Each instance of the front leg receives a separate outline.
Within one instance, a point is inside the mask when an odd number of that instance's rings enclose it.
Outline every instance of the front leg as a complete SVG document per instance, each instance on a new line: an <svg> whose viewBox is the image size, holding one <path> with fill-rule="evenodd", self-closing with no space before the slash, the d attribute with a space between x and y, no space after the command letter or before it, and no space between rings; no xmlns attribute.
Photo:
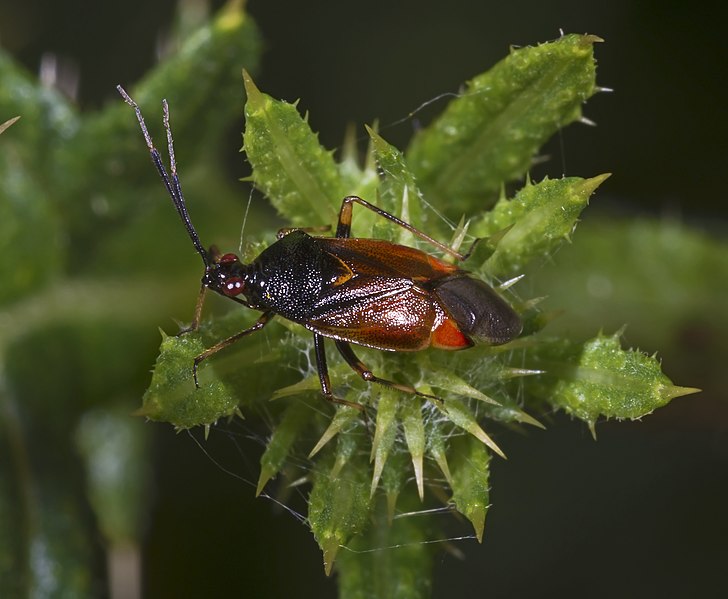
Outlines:
<svg viewBox="0 0 728 599"><path fill-rule="evenodd" d="M176 336L181 336L198 330L200 321L202 310L207 289L206 285L201 285L192 321L189 325L182 327Z"/></svg>
<svg viewBox="0 0 728 599"><path fill-rule="evenodd" d="M188 325L184 327L183 326L176 336L181 336L185 334L197 331L201 320L201 314L207 290L207 287L203 284L201 287L195 309L192 322ZM238 297L227 297L230 299L248 308L255 309L245 300Z"/></svg>
<svg viewBox="0 0 728 599"><path fill-rule="evenodd" d="M256 322L256 323L249 328L235 334L217 343L200 354L194 359L193 366L193 377L196 388L199 388L198 375L198 367L201 362L221 350L231 345L240 339L248 335L261 329L271 320L274 314L271 310L263 313Z"/></svg>

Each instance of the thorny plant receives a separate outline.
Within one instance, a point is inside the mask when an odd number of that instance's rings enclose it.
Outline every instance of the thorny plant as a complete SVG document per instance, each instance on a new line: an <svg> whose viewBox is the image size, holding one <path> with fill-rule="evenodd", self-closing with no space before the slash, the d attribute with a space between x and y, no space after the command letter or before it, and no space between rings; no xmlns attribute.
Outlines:
<svg viewBox="0 0 728 599"><path fill-rule="evenodd" d="M489 450L502 454L482 425L488 421L541 425L523 409L560 408L586 421L593 432L597 417L638 418L689 390L671 385L654 357L620 347L619 334L600 335L584 343L552 338L540 333L549 318L538 310L538 299L522 299L509 290L532 261L542 260L569 238L590 195L609 175L528 182L512 199L498 194L503 182L524 176L538 147L560 127L581 117L581 104L597 90L592 49L596 36L568 35L548 44L517 50L491 70L473 79L435 122L417 134L404 155L371 128L368 154L361 166L352 143L346 146L340 162L322 147L294 105L275 100L259 91L248 74L244 74L246 94L244 150L252 169L251 180L292 226L334 225L342 197L355 193L376 200L377 205L458 248L467 236L487 239L467 264L474 273L492 281L506 281L512 301L525 320L525 334L503 347L479 347L460 353L383 354L367 351L365 361L378 376L397 381L412 381L419 391L441 397L442 403L361 381L342 363L331 370L340 398L366 408L374 427L351 406L314 410L300 396L318 393L318 377L314 372L286 387L273 372L277 364L295 362L296 338L310 333L286 322L261 339L245 338L243 350L225 357L217 354L200 370L200 390L190 383L190 364L211 343L248 326L256 314L233 312L223 320L208 322L201 333L166 338L140 414L185 428L213 423L223 417L255 411L260 402L277 399L279 419L262 457L258 493L276 476L287 477L289 455L306 451L312 463L308 521L323 551L326 573L330 572L342 545L364 546L376 527L392 525L399 504L411 505L413 493L425 501L425 486L436 486L472 524L481 541L488 501ZM353 225L356 236L417 244L408 233L361 212ZM469 215L454 226L445 216ZM354 567L342 578L361 576ZM349 552L346 563L356 561Z"/></svg>
<svg viewBox="0 0 728 599"><path fill-rule="evenodd" d="M378 376L409 383L442 399L441 403L364 382L344 364L333 360L329 371L338 396L365 407L366 413L321 401L308 331L281 320L205 362L200 369L200 389L193 384L191 362L210 345L251 325L258 313L240 307L221 317L206 317L197 332L164 338L151 383L138 413L183 429L211 425L234 415L272 414L275 425L261 460L258 494L275 478L280 489L301 475L296 463L307 456L308 522L323 552L326 573L337 563L343 596L369 588L380 594L406 583L415 595L427 593L432 550L423 542L432 523L425 518L398 518L396 514L448 503L467 518L481 541L489 502L489 462L499 424L540 426L536 416L544 410L562 410L584 421L593 432L598 418L636 419L694 389L673 386L655 357L621 347L619 331L582 341L550 336L545 329L552 315L539 311L539 299L524 297L518 279L568 241L589 198L608 175L529 181L528 170L541 145L560 128L582 118L581 105L597 91L592 35L566 35L552 42L516 50L488 71L472 79L432 124L418 132L404 153L393 147L373 128L367 128L369 147L362 162L353 137L346 139L339 161L321 145L296 106L263 94L246 73L244 150L253 182L291 227L334 225L341 198L356 193L456 249L476 237L484 239L464 267L500 287L525 320L524 333L504 347L476 347L463 352L428 351L404 354L363 351L364 360ZM50 210L27 215L35 235L30 239L8 236L1 241L17 248L30 241L36 244L21 276L9 272L1 295L14 299L48 284L36 313L49 301L65 301L70 321L77 311L116 323L127 317L139 329L168 310L164 296L184 293L179 287L151 283L144 277L185 259L171 249L137 250L129 238L179 225L165 204L128 109L121 103L83 121L56 94L39 92L0 55L5 83L0 89L0 107L30 118L42 114L46 178L38 181L11 167L23 156L2 149L6 194L38 197L41 207L48 203L40 188L53 188L62 211ZM207 147L218 141L222 116L194 118L193 107L205 104L233 110L240 64L253 71L258 54L257 33L235 3L132 91L149 118L154 101L170 97L182 175L202 146L185 149L186 139L204 132ZM431 251L403 230L361 212L352 224L355 236L390 240ZM208 215L235 194L221 186L211 199L209 179L200 182L192 171L186 193L193 219L205 201ZM81 162L96 176L82 179L85 187L95 189L93 222L79 217L77 182L61 178ZM102 526L109 537L129 535L135 515L127 505L118 521L102 516ZM82 278L113 262L122 284L106 281L97 287ZM274 239L273 231L256 231L245 257L250 258ZM10 368L12 385L3 384L5 406L18 406L17 368ZM154 297L143 317L134 312L130 289L144 289L144 297ZM144 181L145 206L117 177L120 169L125 181ZM378 546L403 546L383 561L367 549ZM75 274L80 284L53 287L61 273ZM511 198L503 191L505 183L527 179ZM13 408L4 412L9 431L18 422ZM62 415L67 422L86 410L80 405ZM3 337L3 353L23 335ZM124 308L105 313L99 298ZM109 506L111 493L93 499L96 505ZM110 388L107 380L93 388L102 396ZM86 307L81 300L91 292L96 301Z"/></svg>

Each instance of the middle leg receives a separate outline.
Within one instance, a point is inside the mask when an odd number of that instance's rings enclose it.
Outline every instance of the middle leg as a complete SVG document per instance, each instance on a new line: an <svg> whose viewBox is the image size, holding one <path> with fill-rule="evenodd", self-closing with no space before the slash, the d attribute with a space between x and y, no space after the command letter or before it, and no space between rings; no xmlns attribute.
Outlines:
<svg viewBox="0 0 728 599"><path fill-rule="evenodd" d="M360 375L362 379L368 382L373 382L391 388L407 393L416 395L436 402L440 405L442 405L443 400L437 396L421 392L411 385L397 383L392 381L380 378L374 375L356 355L351 348L349 343L336 340L335 344L339 352L352 369Z"/></svg>
<svg viewBox="0 0 728 599"><path fill-rule="evenodd" d="M317 368L322 393L325 399L333 403L349 406L364 412L364 406L360 404L348 401L335 397L331 389L331 385L329 376L324 344L324 337L318 334L314 334L314 344Z"/></svg>

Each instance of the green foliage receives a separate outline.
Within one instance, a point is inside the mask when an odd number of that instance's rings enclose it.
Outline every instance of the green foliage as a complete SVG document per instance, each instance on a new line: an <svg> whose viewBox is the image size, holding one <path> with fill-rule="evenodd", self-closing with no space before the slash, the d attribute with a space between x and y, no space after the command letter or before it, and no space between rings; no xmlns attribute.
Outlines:
<svg viewBox="0 0 728 599"><path fill-rule="evenodd" d="M174 239L175 223L167 204L159 201L159 184L127 106L116 97L104 111L82 116L67 99L30 77L0 49L0 237L0 306L0 587L3 596L103 596L107 594L105 547L101 544L101 532L110 547L139 542L142 522L147 518L147 434L143 420L130 418L154 357L151 349L158 338L154 325L178 310L187 285L178 280L187 268L176 260L179 247L158 240ZM242 108L240 66L255 69L260 51L256 28L234 1L213 20L186 38L179 51L134 88L135 97L145 103L167 97L174 106L175 129L181 141L181 164L197 152L214 160L225 128ZM216 189L207 214L196 212L202 223L239 193L207 167L204 182L191 175L188 190ZM190 425L210 416L209 408L181 424ZM157 119L149 125L154 134L161 129ZM217 403L221 394L205 396L200 394ZM220 101L215 112L205 108ZM5 120L17 114L21 120Z"/></svg>
<svg viewBox="0 0 728 599"><path fill-rule="evenodd" d="M82 117L57 94L44 90L0 54L0 115L19 114L24 117L0 138L0 256L21 255L25 259L0 261L1 297L12 325L0 332L0 454L7 477L0 477L0 579L12 579L19 593L47 583L90 594L101 576L89 503L101 515L101 529L113 543L136 538L144 490L127 482L143 479L143 433L117 423L135 388L118 380L144 380L148 359L133 348L197 281L186 273L190 245L170 209L146 153L133 113L120 99L98 114ZM490 452L503 455L490 433L494 422L541 426L528 412L548 404L585 421L592 429L598 417L638 418L691 389L672 386L654 357L621 348L618 335L601 335L584 343L540 333L548 317L511 288L500 290L525 317L523 337L502 348L478 347L466 351L393 354L362 350L363 361L381 378L410 382L441 399L430 401L364 382L342 362L332 360L329 371L338 396L363 407L331 406L320 399L318 377L301 356L312 356L309 331L278 319L257 334L201 363L197 390L191 372L192 360L209 346L253 324L256 314L240 308L206 320L196 332L164 339L139 415L184 429L211 425L223 418L264 413L276 423L261 460L258 494L276 477L288 480L292 456L308 455L309 497L308 523L323 552L325 572L339 568L341 593L348 597L425 597L430 587L432 520L402 515L445 501L469 520L481 541L489 503ZM349 141L339 162L321 144L296 106L271 98L256 87L248 71L254 70L260 49L255 27L233 2L132 91L147 115L162 97L169 97L179 163L187 197L207 197L206 204L189 203L194 223L202 236L215 215L242 193L223 184L213 158L228 117L243 111L239 95L240 66L245 65L244 151L252 169L250 179L291 226L335 226L342 196L357 193L455 248L484 236L467 267L492 282L518 275L552 255L570 236L591 195L609 175L528 182L513 198L495 197L505 184L525 177L538 148L560 127L581 118L581 104L596 91L592 36L570 35L540 46L520 49L469 83L466 91L402 153L369 127L370 144L362 165ZM61 447L72 437L86 457L86 470L98 472L95 460L111 447L129 470L120 477L89 476L89 494L82 490L82 467L74 452L34 453L28 439L38 431ZM426 246L408 233L356 207L353 234ZM35 379L29 366L40 351L59 366L51 389ZM39 537L55 568L52 583L41 579L32 555ZM69 502L76 507L78 527L70 534L55 520ZM43 419L48 397L55 398L59 419ZM109 423L132 439L128 446L108 432ZM28 482L43 486L41 498L27 493ZM148 121L152 136L160 141L159 119ZM179 239L179 245L154 243L156 238ZM273 231L264 232L256 243L274 240ZM454 227L439 212L464 220ZM86 375L79 384L72 378L79 368ZM47 469L71 475L46 477ZM112 340L119 353L103 350Z"/></svg>
<svg viewBox="0 0 728 599"><path fill-rule="evenodd" d="M366 460L354 445L357 439L351 437L338 445L343 451L338 451L333 462L331 453L326 458L321 460L314 477L312 490L309 499L309 521L317 541L323 552L324 567L327 574L331 573L334 561L342 545L348 542L351 538L365 529L371 504L369 475Z"/></svg>
<svg viewBox="0 0 728 599"><path fill-rule="evenodd" d="M429 596L432 582L428 572L432 570L433 551L430 545L424 544L427 540L427 528L415 517L402 517L395 520L388 519L386 507L382 505L374 510L375 518L363 533L351 539L346 551L342 551L337 563L342 573L340 584L340 595L347 598L364 599L392 596L409 599ZM405 509L418 510L417 499L409 496L399 500ZM379 503L384 504L384 497L379 496ZM371 551L371 547L377 547L377 551Z"/></svg>
<svg viewBox="0 0 728 599"><path fill-rule="evenodd" d="M340 199L346 194L340 181L332 154L322 148L306 122L302 120L294 105L276 101L259 91L248 74L244 73L245 88L248 99L245 110L246 128L243 147L253 170L252 179L256 186L263 191L280 213L289 217L294 226L310 226L310 215L314 213L319 221L328 222L334 220Z"/></svg>
<svg viewBox="0 0 728 599"><path fill-rule="evenodd" d="M507 231L483 266L490 276L505 278L521 274L528 264L554 252L562 242L568 239L591 195L610 175L602 175L586 180L574 177L555 180L545 180L537 184L528 184L511 200L501 198L491 210L472 224L473 235L485 237L495 235L501 231Z"/></svg>
<svg viewBox="0 0 728 599"><path fill-rule="evenodd" d="M202 338L189 336L171 337L164 335L155 371L156 375L145 395L143 407L137 411L137 415L168 422L181 429L188 428L196 425L213 423L223 416L229 416L237 411L238 400L234 392L218 378L210 381L203 379L199 389L195 388L191 367L195 357L202 353L205 348Z"/></svg>
<svg viewBox="0 0 728 599"><path fill-rule="evenodd" d="M673 398L696 392L697 389L674 386L661 371L660 364L656 358L634 350L622 350L619 333L607 336L600 334L584 343L575 343L563 339L553 340L544 339L534 351L530 352L531 365L545 371L545 375L525 381L526 387L533 396L542 398L556 408L562 409L588 423L593 432L598 416L637 419L668 403Z"/></svg>
<svg viewBox="0 0 728 599"><path fill-rule="evenodd" d="M365 532L367 521L390 518L413 491L404 483L401 441L405 442L415 476L417 494L424 498L425 482L437 476L431 467L435 463L451 486L454 506L469 519L481 540L488 506L488 449L504 455L480 424L484 415L496 420L538 424L508 392L514 384L527 391L526 402L547 401L594 426L597 417L638 418L680 394L693 391L672 386L654 358L620 348L617 336L599 337L585 343L546 339L536 334L545 321L531 302L511 298L527 314L528 336L503 348L479 348L449 356L429 354L382 356L370 353L365 361L371 369L388 379L418 381L421 391L437 394L443 401L421 403L396 391L360 384L355 375L336 364L331 374L347 400L376 409L371 446L363 446L355 410L339 407L330 423L299 407L287 407L263 457L258 491L282 469L304 426L317 426L321 438L310 454L316 463L308 519L323 552L326 571L330 572L340 548ZM564 124L579 118L581 102L594 92L593 36L567 36L549 44L515 51L494 69L476 78L466 94L452 102L442 117L416 137L406 157L370 128L370 155L378 169L377 204L421 228L443 234L448 226L422 203L449 197L443 208L468 211L470 232L489 239L487 255L474 269L489 278L515 276L568 240L590 196L609 175L530 182L512 199L500 198L491 211L483 211L484 201L507 180L525 175L531 158L558 123ZM293 225L334 225L341 196L369 185L370 167L352 168L348 157L338 166L294 106L261 93L246 73L247 106L244 146L252 167L251 181L268 195L280 214ZM410 235L357 211L354 234L415 243ZM342 571L342 588L354 588L364 562L347 555ZM163 351L153 381L157 397L165 398L169 374ZM275 393L280 398L318 389L317 377L313 373L299 383ZM466 228L450 229L456 243L462 243ZM263 342L252 338L245 342L247 349ZM388 501L376 500L380 489ZM294 335L308 334L293 327ZM371 464L361 458L368 452ZM425 465L424 455L434 458Z"/></svg>
<svg viewBox="0 0 728 599"><path fill-rule="evenodd" d="M459 437L452 440L451 453L452 457L451 462L453 501L458 511L467 517L473 525L478 540L482 542L486 514L489 504L489 496L488 477L490 456L484 446L472 437Z"/></svg>
<svg viewBox="0 0 728 599"><path fill-rule="evenodd" d="M451 103L435 122L416 136L407 152L408 160L430 202L447 207L455 213L483 208L483 204L496 195L504 182L520 178L529 168L533 157L546 140L559 129L580 118L582 104L597 91L592 45L603 40L593 35L567 35L555 42L528 48L510 50L510 55L488 71L473 78L459 98Z"/></svg>

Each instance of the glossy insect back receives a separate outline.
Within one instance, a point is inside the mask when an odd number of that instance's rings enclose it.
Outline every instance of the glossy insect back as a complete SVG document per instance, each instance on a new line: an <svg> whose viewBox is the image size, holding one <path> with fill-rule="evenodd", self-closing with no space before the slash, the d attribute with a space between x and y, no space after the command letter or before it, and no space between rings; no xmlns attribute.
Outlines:
<svg viewBox="0 0 728 599"><path fill-rule="evenodd" d="M204 360L242 338L261 329L276 315L304 326L312 332L321 390L327 400L362 407L335 397L329 377L323 340L330 337L343 358L364 380L440 402L439 398L419 391L410 385L382 379L374 375L355 354L349 343L389 351L415 351L433 347L450 350L465 349L477 342L503 345L521 332L520 317L487 283L471 277L464 271L420 250L380 240L350 238L353 205L358 204L410 232L461 261L467 256L453 250L403 221L356 196L348 196L342 201L335 237L313 237L302 229L284 229L279 232L278 239L249 264L243 264L235 254L222 254L213 246L205 250L189 217L177 172L167 103L163 101L163 119L167 135L170 169L168 173L150 136L138 106L120 86L119 93L134 110L153 162L188 233L204 264L202 287L192 324L184 333L198 328L205 293L208 289L262 313L253 326L217 343L197 356L193 364L194 381L198 384L197 367Z"/></svg>

